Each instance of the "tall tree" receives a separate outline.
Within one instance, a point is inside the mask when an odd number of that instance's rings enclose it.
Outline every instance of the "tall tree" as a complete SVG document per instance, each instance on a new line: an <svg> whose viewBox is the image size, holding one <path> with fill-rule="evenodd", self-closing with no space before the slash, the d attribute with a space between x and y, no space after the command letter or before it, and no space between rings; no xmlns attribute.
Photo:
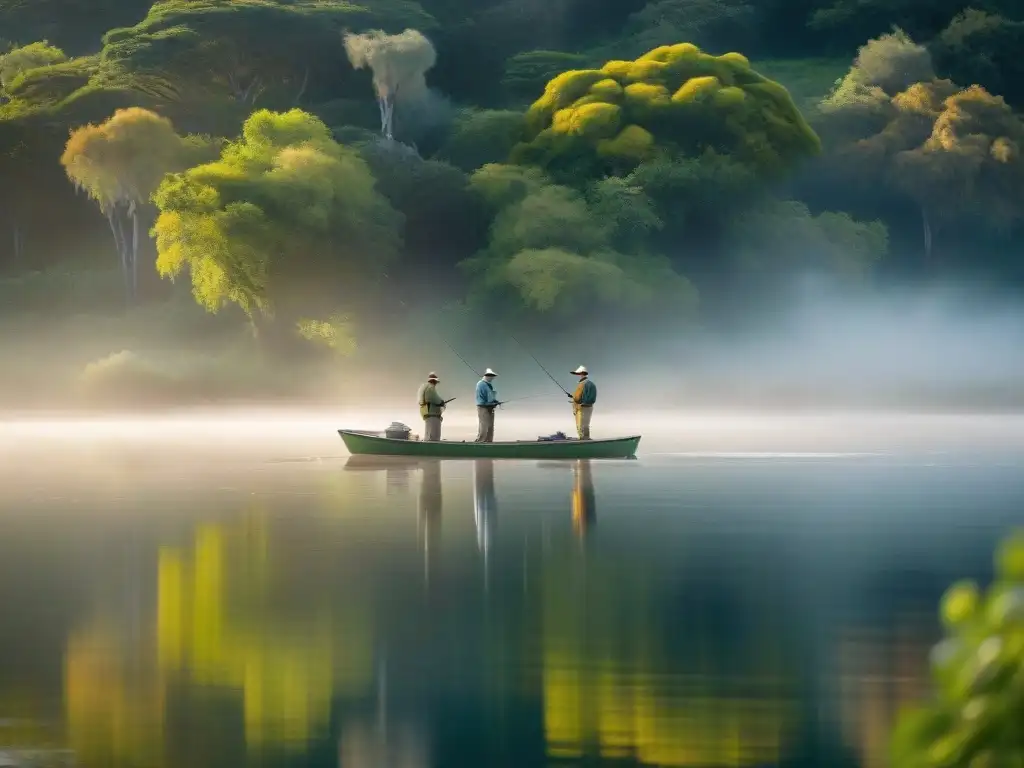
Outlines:
<svg viewBox="0 0 1024 768"><path fill-rule="evenodd" d="M356 69L369 68L372 72L374 88L379 106L382 135L389 140L393 139L395 106L399 99L413 103L425 99L427 91L425 73L436 64L436 53L432 44L422 33L413 29L408 29L399 34L391 35L377 29L361 35L345 35L344 44L350 61Z"/></svg>
<svg viewBox="0 0 1024 768"><path fill-rule="evenodd" d="M169 279L188 269L196 301L212 313L232 303L250 315L256 328L270 328L322 338L342 347L336 332L343 330L345 313L361 299L384 267L392 262L399 250L401 218L377 190L371 170L355 150L337 144L322 121L296 108L283 114L260 109L245 122L241 138L225 147L219 160L166 177L153 197L160 212L154 228L158 251L157 268ZM282 322L270 327L262 321L275 318Z"/></svg>
<svg viewBox="0 0 1024 768"><path fill-rule="evenodd" d="M61 159L69 179L98 204L108 221L121 262L127 299L134 302L138 285L138 260L141 232L140 222L143 208L166 174L188 163L192 158L189 149L194 146L178 135L169 120L145 109L132 108L117 111L110 119L99 125L87 125L72 132Z"/></svg>

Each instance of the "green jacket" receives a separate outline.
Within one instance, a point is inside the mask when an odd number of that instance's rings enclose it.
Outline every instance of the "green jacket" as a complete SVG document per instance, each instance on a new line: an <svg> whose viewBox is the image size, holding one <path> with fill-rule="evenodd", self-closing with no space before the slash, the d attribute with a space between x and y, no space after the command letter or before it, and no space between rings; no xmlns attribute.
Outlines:
<svg viewBox="0 0 1024 768"><path fill-rule="evenodd" d="M441 417L444 407L444 400L437 392L435 383L426 382L420 388L418 394L418 402L420 406L421 416L425 419L429 417Z"/></svg>

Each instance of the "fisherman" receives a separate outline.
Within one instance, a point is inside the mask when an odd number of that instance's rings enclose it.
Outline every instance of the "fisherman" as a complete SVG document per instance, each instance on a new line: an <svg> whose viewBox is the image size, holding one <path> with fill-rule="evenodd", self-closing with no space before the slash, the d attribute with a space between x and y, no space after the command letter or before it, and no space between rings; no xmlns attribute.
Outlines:
<svg viewBox="0 0 1024 768"><path fill-rule="evenodd" d="M579 383L575 391L570 397L573 403L573 408L579 440L590 440L590 426L594 404L597 398L597 387L588 377L588 372L585 366L581 365L571 374L579 376Z"/></svg>
<svg viewBox="0 0 1024 768"><path fill-rule="evenodd" d="M447 402L437 392L436 386L439 381L437 374L432 371L428 376L426 382L419 388L418 399L421 415L424 421L424 441L440 441L441 434L442 415Z"/></svg>
<svg viewBox="0 0 1024 768"><path fill-rule="evenodd" d="M475 442L489 443L494 441L494 410L501 403L497 399L495 390L492 383L497 374L488 367L476 387L476 401L478 417L478 434Z"/></svg>

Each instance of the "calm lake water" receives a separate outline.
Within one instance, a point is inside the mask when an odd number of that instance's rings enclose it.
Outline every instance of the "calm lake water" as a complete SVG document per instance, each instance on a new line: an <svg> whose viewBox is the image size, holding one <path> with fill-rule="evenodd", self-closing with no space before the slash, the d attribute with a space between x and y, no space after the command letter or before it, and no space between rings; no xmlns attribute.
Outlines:
<svg viewBox="0 0 1024 768"><path fill-rule="evenodd" d="M594 432L645 432L639 460L595 462L358 461L345 455L331 418L250 416L227 422L200 417L124 422L5 422L0 429L0 765L393 767L619 765L682 766L887 766L886 741L896 711L926 692L927 652L936 637L935 604L950 581L967 576L988 579L993 546L1024 514L1024 420L1015 417L701 416L665 424L634 415L609 416ZM550 426L509 419L502 438L550 432ZM468 433L471 425L457 418L445 421L452 434ZM382 419L366 416L344 424L380 427Z"/></svg>

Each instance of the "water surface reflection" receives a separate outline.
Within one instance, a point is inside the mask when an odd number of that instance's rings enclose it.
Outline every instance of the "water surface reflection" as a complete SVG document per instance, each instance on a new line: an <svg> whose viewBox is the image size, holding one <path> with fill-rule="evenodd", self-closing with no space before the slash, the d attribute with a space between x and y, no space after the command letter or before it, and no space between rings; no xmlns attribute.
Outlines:
<svg viewBox="0 0 1024 768"><path fill-rule="evenodd" d="M5 510L6 535L0 542L0 597L5 607L0 651L0 754L68 756L81 766L521 766L630 764L655 766L884 765L887 733L898 707L922 695L935 599L951 578L983 572L993 543L1024 499L1024 486L1015 467L925 470L837 462L796 466L599 462L538 463L353 458L250 467L255 480L212 478L202 496L179 476L146 475L129 501L104 486L61 490L56 498L89 497L96 506L121 504L126 514L107 517L54 507L51 522Z"/></svg>

